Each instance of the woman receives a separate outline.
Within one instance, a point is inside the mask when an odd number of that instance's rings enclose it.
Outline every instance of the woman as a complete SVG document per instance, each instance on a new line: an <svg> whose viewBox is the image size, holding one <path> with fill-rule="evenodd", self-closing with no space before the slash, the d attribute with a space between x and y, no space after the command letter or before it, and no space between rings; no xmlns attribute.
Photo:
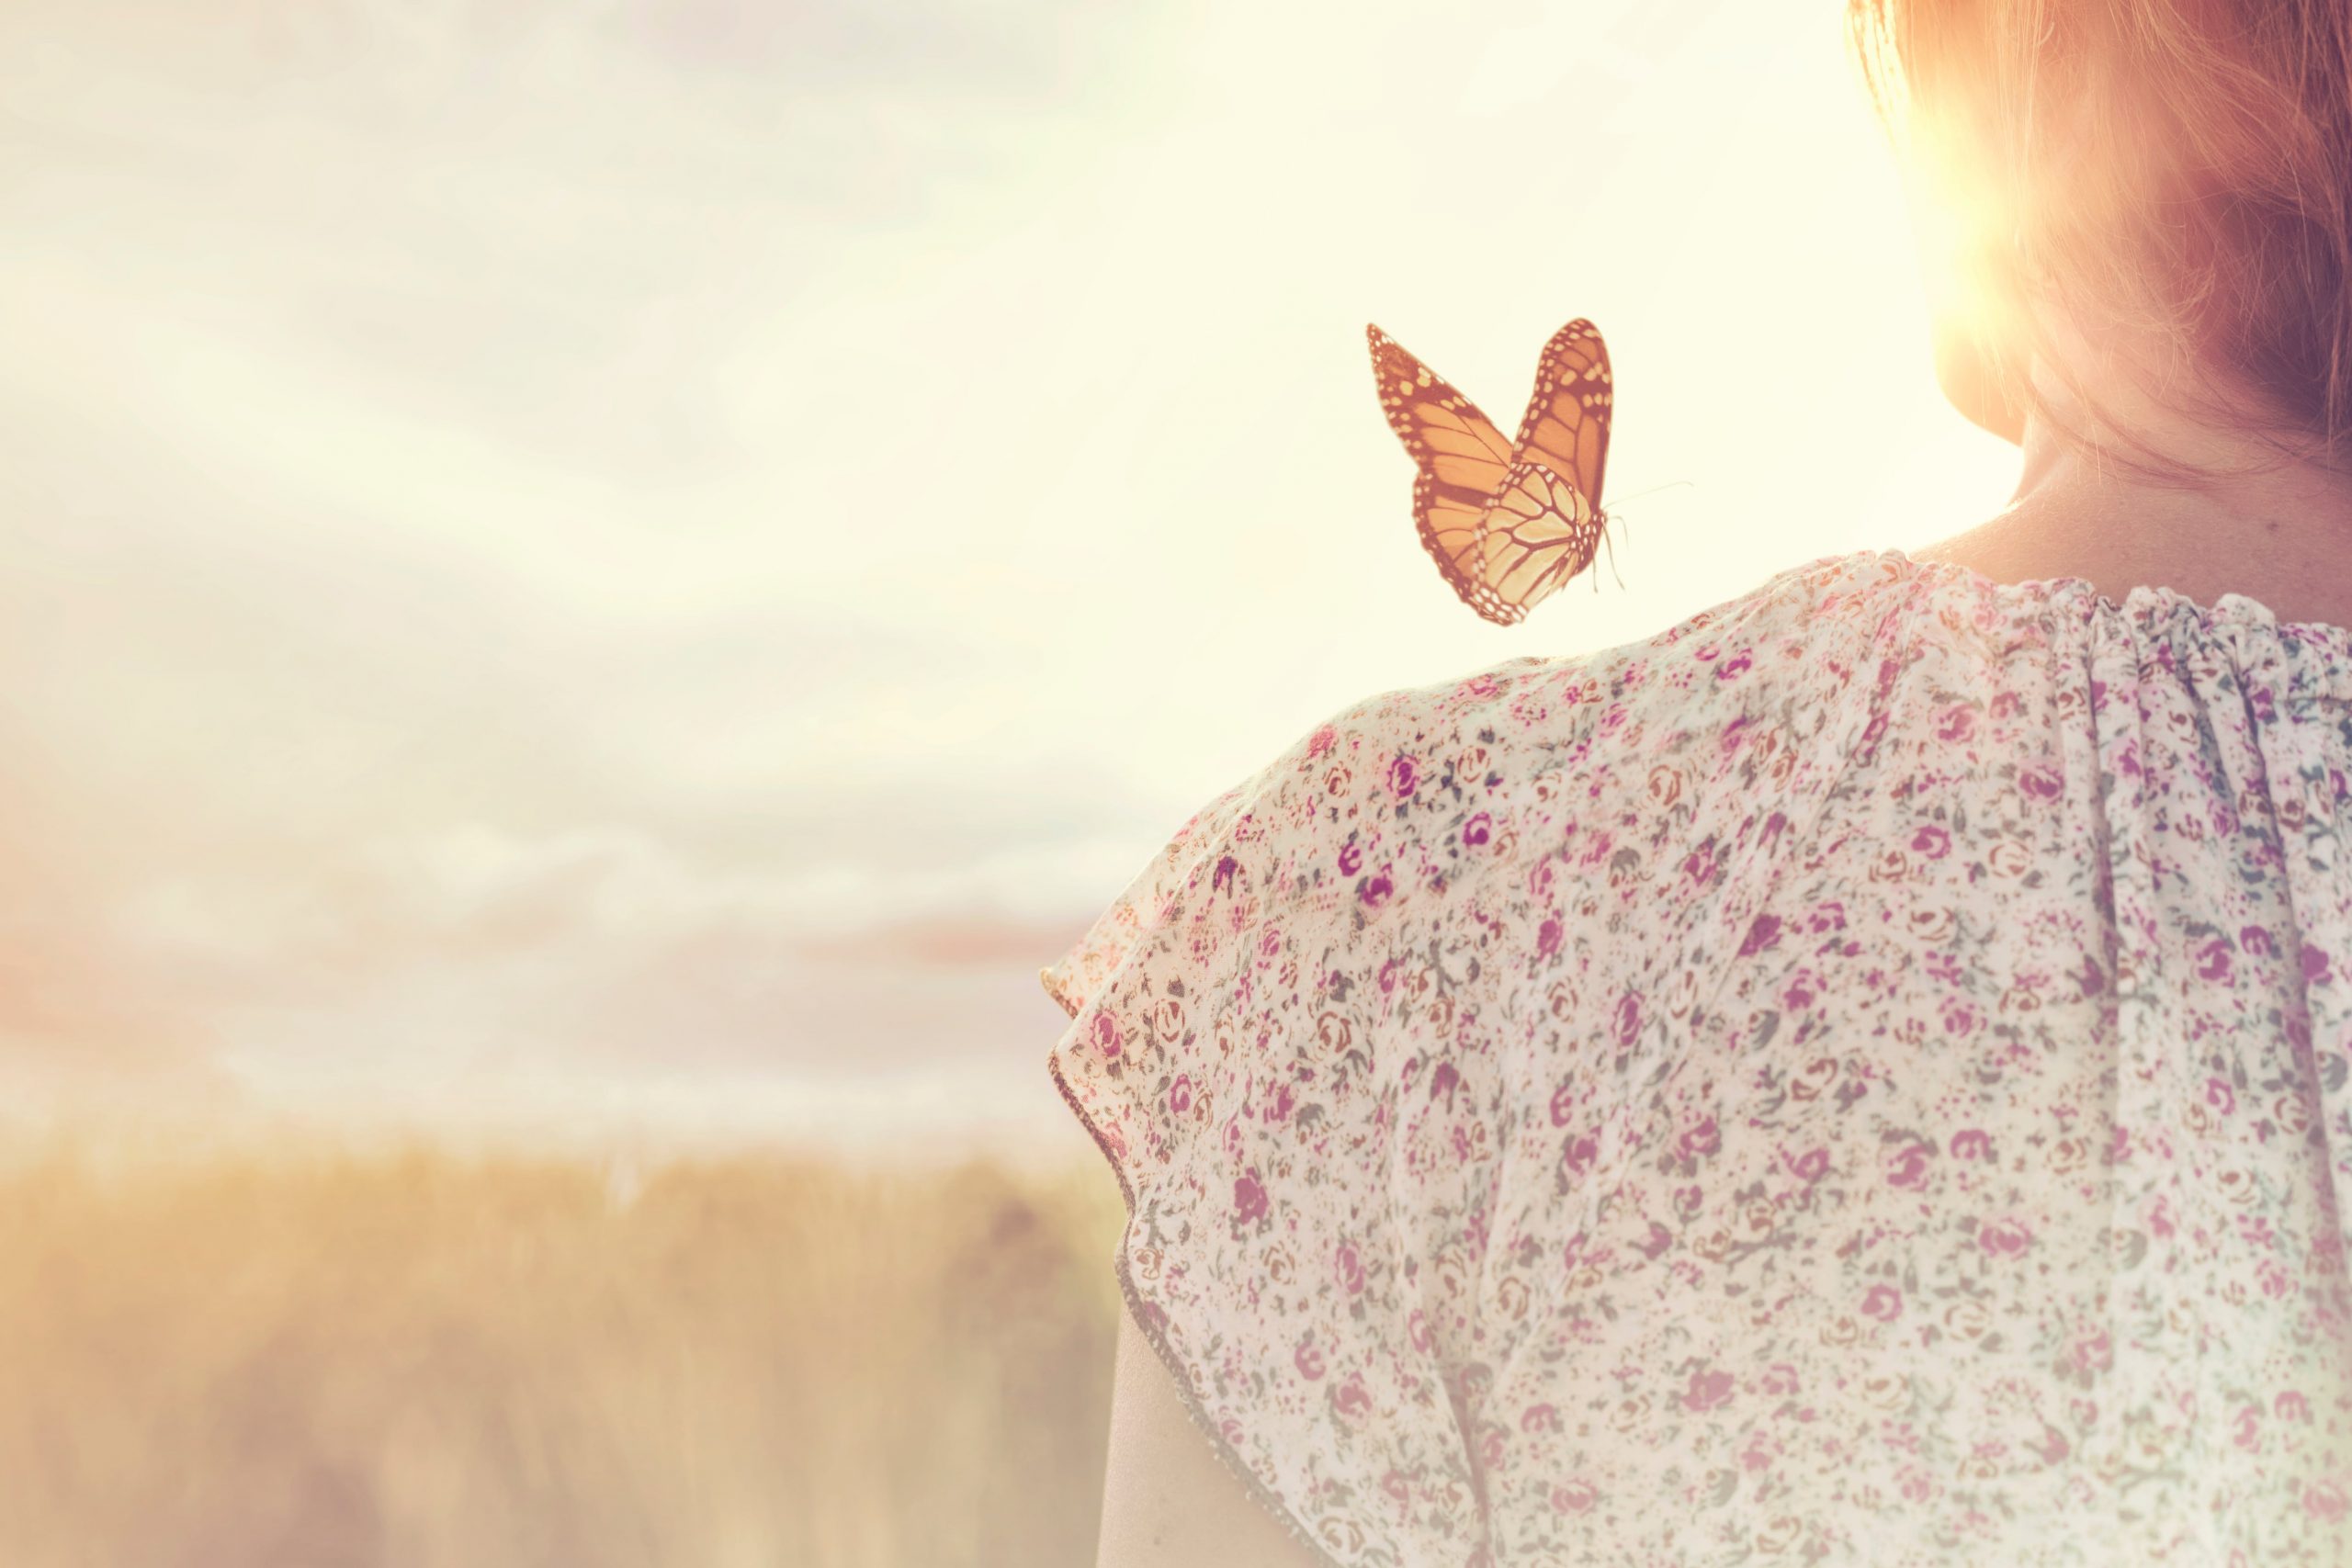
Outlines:
<svg viewBox="0 0 2352 1568"><path fill-rule="evenodd" d="M1931 550L1824 557L1639 643L1377 696L1336 715L1200 812L1044 981L1072 1014L1051 1072L1113 1164L1131 1211L1115 1261L1126 1302L1102 1534L1104 1565L1863 1562L1874 1564L2352 1563L2352 491L2342 444L2352 392L2352 14L2336 0L1860 0L1855 28L1924 197L1946 393L2024 450L2019 492L1999 517Z"/></svg>

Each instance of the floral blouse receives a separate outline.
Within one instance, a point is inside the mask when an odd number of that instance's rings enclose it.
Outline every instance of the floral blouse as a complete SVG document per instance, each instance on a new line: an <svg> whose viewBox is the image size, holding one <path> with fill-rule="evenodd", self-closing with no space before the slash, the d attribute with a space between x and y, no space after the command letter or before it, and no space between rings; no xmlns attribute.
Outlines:
<svg viewBox="0 0 2352 1568"><path fill-rule="evenodd" d="M1049 1071L1116 1171L1129 1212L1114 1263L1128 1306L1223 1460L1321 1562L1353 1565L1857 1563L1909 1564L2352 1564L2352 1089L2351 632L2142 586L2119 605L2076 578L2007 584L1886 549L1820 558L1645 639L1577 657L1532 658L1350 705L1199 811L1042 980L1070 1015Z"/></svg>

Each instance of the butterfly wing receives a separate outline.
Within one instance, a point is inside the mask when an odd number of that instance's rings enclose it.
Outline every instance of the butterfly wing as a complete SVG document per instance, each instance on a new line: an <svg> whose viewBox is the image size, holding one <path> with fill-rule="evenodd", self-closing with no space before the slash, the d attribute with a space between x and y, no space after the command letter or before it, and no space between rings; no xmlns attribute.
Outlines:
<svg viewBox="0 0 2352 1568"><path fill-rule="evenodd" d="M1577 488L1596 513L1600 506L1602 479L1613 407L1613 387L1609 358L1601 336L1591 321L1580 318L1561 328L1546 344L1540 358L1535 389L1513 445L1513 458L1535 461Z"/></svg>
<svg viewBox="0 0 2352 1568"><path fill-rule="evenodd" d="M1387 420L1418 467L1412 505L1421 541L1458 595L1490 620L1500 606L1490 587L1466 570L1478 555L1477 540L1483 517L1510 472L1511 445L1474 403L1375 326L1366 327L1381 403Z"/></svg>
<svg viewBox="0 0 2352 1568"><path fill-rule="evenodd" d="M1581 489L1537 461L1514 462L1501 488L1474 530L1471 558L1463 564L1466 574L1501 613L1492 613L1476 600L1471 601L1488 619L1510 625L1591 562L1600 537L1601 521Z"/></svg>

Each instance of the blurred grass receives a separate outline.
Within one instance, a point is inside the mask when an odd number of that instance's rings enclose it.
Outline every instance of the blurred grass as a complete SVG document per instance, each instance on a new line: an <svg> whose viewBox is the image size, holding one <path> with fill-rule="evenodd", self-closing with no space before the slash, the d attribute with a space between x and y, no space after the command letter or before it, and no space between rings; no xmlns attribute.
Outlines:
<svg viewBox="0 0 2352 1568"><path fill-rule="evenodd" d="M0 1562L14 1568L897 1568L1092 1562L1118 1299L1108 1259L1121 1215L1116 1190L1100 1162L1024 1176L981 1160L933 1171L861 1171L783 1156L685 1159L631 1177L585 1156L466 1156L418 1146L388 1152L212 1153L192 1161L123 1164L48 1151L0 1172Z"/></svg>

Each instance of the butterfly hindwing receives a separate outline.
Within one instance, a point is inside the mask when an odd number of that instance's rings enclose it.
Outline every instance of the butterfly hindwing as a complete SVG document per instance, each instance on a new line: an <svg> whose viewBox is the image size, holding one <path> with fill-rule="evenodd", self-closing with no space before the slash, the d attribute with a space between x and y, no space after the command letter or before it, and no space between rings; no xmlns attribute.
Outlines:
<svg viewBox="0 0 2352 1568"><path fill-rule="evenodd" d="M1537 461L1514 462L1507 479L1483 518L1481 577L1500 603L1516 608L1515 621L1591 562L1600 536L1600 521L1580 489Z"/></svg>
<svg viewBox="0 0 2352 1568"><path fill-rule="evenodd" d="M1422 542L1458 596L1486 619L1508 626L1590 562L1600 536L1597 481L1606 446L1609 390L1607 357L1590 323L1579 321L1554 336L1539 368L1537 393L1517 444L1509 443L1474 404L1374 326L1367 329L1384 412L1417 465L1413 511ZM1578 465L1588 465L1595 486L1583 486Z"/></svg>

